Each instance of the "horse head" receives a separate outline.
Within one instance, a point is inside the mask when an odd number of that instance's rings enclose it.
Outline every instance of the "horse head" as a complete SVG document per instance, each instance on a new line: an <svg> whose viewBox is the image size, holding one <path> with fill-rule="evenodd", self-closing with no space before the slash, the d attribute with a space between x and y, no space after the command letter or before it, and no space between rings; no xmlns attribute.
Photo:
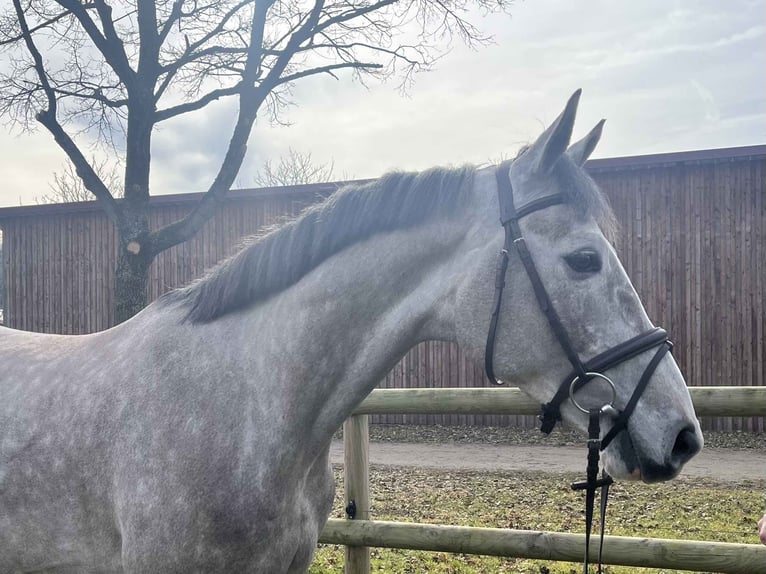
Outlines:
<svg viewBox="0 0 766 574"><path fill-rule="evenodd" d="M589 410L607 406L600 415L606 471L618 478L640 478L647 482L672 479L704 443L684 379L670 352L666 334L651 323L609 239L615 228L614 218L605 199L582 167L600 140L603 120L579 142L570 145L580 91L571 97L562 113L535 142L523 150L515 160L477 173L474 187L477 223L465 239L471 244L464 261L464 278L457 289L456 331L463 346L479 358L483 349L489 376L514 383L549 408L549 428L558 417L583 430L587 427ZM493 305L496 311L486 348L482 344L486 335L486 320ZM498 198L502 225L498 225ZM501 250L500 264L494 261Z"/></svg>

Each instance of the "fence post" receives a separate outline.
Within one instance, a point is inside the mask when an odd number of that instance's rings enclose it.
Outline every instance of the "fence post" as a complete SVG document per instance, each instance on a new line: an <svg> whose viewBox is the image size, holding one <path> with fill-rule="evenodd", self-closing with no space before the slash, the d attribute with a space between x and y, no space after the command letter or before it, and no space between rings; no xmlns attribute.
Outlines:
<svg viewBox="0 0 766 574"><path fill-rule="evenodd" d="M345 499L347 506L353 500L356 508L355 519L370 520L369 491L369 415L353 415L345 421L343 426L344 448L344 481ZM368 547L352 546L345 546L345 574L370 574L370 555Z"/></svg>

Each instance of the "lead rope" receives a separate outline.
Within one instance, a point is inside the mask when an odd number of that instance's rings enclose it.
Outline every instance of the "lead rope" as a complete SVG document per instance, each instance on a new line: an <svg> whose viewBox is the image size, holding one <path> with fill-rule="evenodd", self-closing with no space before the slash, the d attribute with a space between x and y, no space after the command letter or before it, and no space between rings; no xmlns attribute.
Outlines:
<svg viewBox="0 0 766 574"><path fill-rule="evenodd" d="M601 530L598 557L598 574L602 574L602 554L604 538L604 525L609 485L614 481L606 472L602 472L602 477L598 479L600 452L600 423L601 409L589 409L588 452L586 474L586 481L572 483L571 488L575 490L586 490L586 509L585 513L586 531L584 565L584 574L589 574L589 547L592 528L596 489L602 488L601 494L600 523Z"/></svg>
<svg viewBox="0 0 766 574"><path fill-rule="evenodd" d="M600 574L602 569L602 556L604 544L605 526L607 503L609 488L613 481L613 479L604 471L602 471L602 480L607 481L602 485L601 490L600 519L600 534L598 558L598 573Z"/></svg>

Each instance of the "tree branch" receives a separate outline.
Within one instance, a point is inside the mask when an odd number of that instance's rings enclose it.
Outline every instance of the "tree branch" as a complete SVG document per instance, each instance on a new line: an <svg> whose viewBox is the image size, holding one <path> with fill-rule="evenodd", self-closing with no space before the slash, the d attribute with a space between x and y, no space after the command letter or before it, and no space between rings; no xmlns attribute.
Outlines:
<svg viewBox="0 0 766 574"><path fill-rule="evenodd" d="M156 92L156 98L159 99L169 86L172 81L183 67L203 60L208 57L229 55L236 56L246 55L248 51L246 47L234 47L212 46L198 52L181 57L171 64L160 67L159 74L165 76Z"/></svg>
<svg viewBox="0 0 766 574"><path fill-rule="evenodd" d="M239 85L229 88L224 88L213 90L197 100L181 104L162 110L157 111L155 115L155 122L158 123L182 114L200 109L204 107L212 102L224 97L236 95L241 92L241 87Z"/></svg>
<svg viewBox="0 0 766 574"><path fill-rule="evenodd" d="M343 63L335 64L314 68L303 70L290 75L280 77L275 85L283 85L301 78L324 73L328 73L332 75L332 71L342 69L356 68L361 69L380 69L384 67L380 64L376 63L352 62L345 62Z"/></svg>
<svg viewBox="0 0 766 574"><path fill-rule="evenodd" d="M32 37L25 15L19 0L13 0L13 4L21 30L21 35L30 54L33 60L33 66L40 82L40 85L46 97L48 105L47 110L41 111L38 115L43 113L52 114L55 118L57 107L57 102L54 91L49 82L41 54L37 48Z"/></svg>
<svg viewBox="0 0 766 574"><path fill-rule="evenodd" d="M242 0L235 5L222 16L218 24L209 32L205 34L198 40L187 47L187 52L192 52L205 44L213 38L217 36L224 31L227 23L246 5L251 4L254 0ZM274 0L273 0L267 4L271 5Z"/></svg>
<svg viewBox="0 0 766 574"><path fill-rule="evenodd" d="M247 47L237 48L215 46L196 51L203 45L225 31L226 25L244 6L251 4L253 0L241 0L222 15L216 26L192 44L188 42L183 52L172 63L161 67L158 71L158 76L165 76L155 93L156 101L160 99L180 71L186 66L202 59L222 53L237 54L247 54ZM167 25L170 21L177 6L181 17L191 17L196 10L186 14L181 11L182 0L176 0L171 16L160 34L163 42L171 27ZM199 108L192 108L191 111Z"/></svg>
<svg viewBox="0 0 766 574"><path fill-rule="evenodd" d="M134 72L131 67L122 42L116 32L111 16L111 8L101 0L94 0L93 4L85 5L76 0L56 0L58 4L71 12L77 19L91 40L118 77L128 88L133 85ZM86 6L95 6L104 29L104 35L100 32L97 26L87 13Z"/></svg>
<svg viewBox="0 0 766 574"><path fill-rule="evenodd" d="M52 115L40 113L37 119L43 124L53 136L56 142L68 156L85 186L100 202L105 212L118 228L123 225L123 214L121 209L98 175L93 169L79 148Z"/></svg>
<svg viewBox="0 0 766 574"><path fill-rule="evenodd" d="M121 213L113 197L83 155L75 143L63 129L56 119L57 103L55 91L50 85L41 55L34 42L19 0L12 0L22 31L22 36L33 60L35 69L48 102L48 108L38 112L36 118L53 136L58 145L64 150L74 165L85 185L101 202L107 215L116 223L121 222Z"/></svg>
<svg viewBox="0 0 766 574"><path fill-rule="evenodd" d="M73 91L58 87L52 89L56 94L67 97L73 97L81 99L92 100L102 104L107 107L116 109L124 107L128 105L129 101L128 99L113 100L103 95L99 89L91 88L91 93L86 93L82 91Z"/></svg>
<svg viewBox="0 0 766 574"><path fill-rule="evenodd" d="M170 13L167 19L160 30L158 39L160 45L164 43L168 36L174 24L179 21L183 14L182 9L185 0L175 0Z"/></svg>
<svg viewBox="0 0 766 574"><path fill-rule="evenodd" d="M336 24L348 21L367 14L375 12L387 6L392 5L400 0L381 0L380 2L373 4L361 9L357 8L344 12L334 17L329 18L315 27L313 36L321 32Z"/></svg>
<svg viewBox="0 0 766 574"><path fill-rule="evenodd" d="M40 30L48 27L71 14L67 9L65 11L35 26L27 29L30 36ZM9 45L25 38L23 33L16 36L12 36L0 41L0 46Z"/></svg>
<svg viewBox="0 0 766 574"><path fill-rule="evenodd" d="M253 15L250 39L250 47L241 85L239 114L225 156L218 173L208 190L198 204L186 217L151 234L149 238L154 253L160 252L192 237L212 215L216 207L221 201L230 188L240 168L247 149L246 144L256 117L257 110L268 95L270 90L264 88L263 84L254 85L260 74L261 55L267 14L274 0L256 3Z"/></svg>

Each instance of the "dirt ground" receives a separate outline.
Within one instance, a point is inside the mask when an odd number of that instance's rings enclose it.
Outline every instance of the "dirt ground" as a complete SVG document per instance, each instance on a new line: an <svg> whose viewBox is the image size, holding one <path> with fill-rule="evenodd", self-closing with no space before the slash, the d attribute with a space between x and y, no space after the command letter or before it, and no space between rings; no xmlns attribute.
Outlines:
<svg viewBox="0 0 766 574"><path fill-rule="evenodd" d="M586 464L586 448L582 447L536 445L532 446L479 444L428 444L385 442L370 442L370 464L388 466L415 466L427 468L508 471L535 471L559 473L572 472L584 472ZM706 448L685 466L680 476L687 478L702 478L728 482L766 479L766 450L748 449ZM343 464L343 443L337 440L331 445L331 460L333 464Z"/></svg>

